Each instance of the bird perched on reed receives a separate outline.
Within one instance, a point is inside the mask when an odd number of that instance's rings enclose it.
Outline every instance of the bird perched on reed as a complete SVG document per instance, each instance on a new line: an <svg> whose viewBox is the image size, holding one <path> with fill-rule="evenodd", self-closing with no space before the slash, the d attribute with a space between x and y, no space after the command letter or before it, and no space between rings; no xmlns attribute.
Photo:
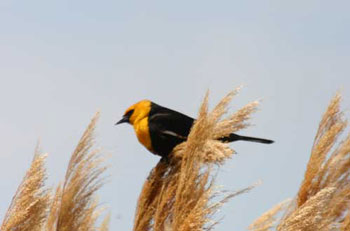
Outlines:
<svg viewBox="0 0 350 231"><path fill-rule="evenodd" d="M179 112L166 108L148 100L143 100L129 107L125 112L121 120L115 124L128 123L132 125L140 143L152 153L166 158L172 151L175 146L187 140L188 135L195 120L192 118ZM232 132L229 136L218 139L224 142L232 142L241 140L269 144L274 142L272 140L238 135L233 133Z"/></svg>

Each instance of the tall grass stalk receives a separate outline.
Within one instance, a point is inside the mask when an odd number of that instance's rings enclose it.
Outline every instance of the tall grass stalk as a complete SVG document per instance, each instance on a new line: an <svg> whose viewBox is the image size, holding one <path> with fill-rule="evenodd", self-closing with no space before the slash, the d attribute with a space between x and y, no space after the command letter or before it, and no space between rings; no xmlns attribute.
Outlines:
<svg viewBox="0 0 350 231"><path fill-rule="evenodd" d="M226 193L216 190L215 184L216 168L226 160L231 157L234 152L228 145L216 140L219 138L246 127L248 125L247 121L252 113L256 110L258 103L254 102L249 104L240 110L224 119L222 119L223 115L227 112L227 107L232 98L239 91L237 90L230 93L220 101L210 113L208 107L208 94L206 95L200 108L198 117L189 135L187 141L177 146L170 157L169 163L159 162L145 182L139 198L134 224L134 231L145 231L149 230L160 231L166 230L181 231L212 230L216 222L212 217L224 203L234 196L249 191L253 186L244 189L235 193Z"/></svg>
<svg viewBox="0 0 350 231"><path fill-rule="evenodd" d="M341 96L338 93L331 101L320 122L319 127L314 140L309 161L307 165L305 175L295 199L289 205L286 209L285 215L277 222L277 231L317 230L321 231L336 230L350 230L350 151L350 134L346 136L343 140L339 141L340 136L342 135L347 126L347 121L340 109ZM258 229L252 224L251 230L260 231L269 230L273 226L269 226L264 229ZM271 219L263 215L260 220ZM283 210L283 207L278 208Z"/></svg>
<svg viewBox="0 0 350 231"><path fill-rule="evenodd" d="M44 229L50 202L50 191L44 188L44 183L46 176L46 171L44 165L47 154L40 154L38 148L35 153L30 167L27 171L13 198L2 223L0 230L5 231L39 231Z"/></svg>
<svg viewBox="0 0 350 231"><path fill-rule="evenodd" d="M98 205L96 198L96 191L102 186L104 182L100 175L107 169L103 164L103 159L98 150L92 149L94 144L93 135L99 114L97 113L94 117L84 133L71 157L64 182L57 187L55 194L45 187L46 170L44 164L47 155L43 155L36 151L31 165L17 191L5 216L0 229L2 231L95 231L99 230L104 231L108 230L109 216L102 223L100 228L96 223L101 214L101 210Z"/></svg>

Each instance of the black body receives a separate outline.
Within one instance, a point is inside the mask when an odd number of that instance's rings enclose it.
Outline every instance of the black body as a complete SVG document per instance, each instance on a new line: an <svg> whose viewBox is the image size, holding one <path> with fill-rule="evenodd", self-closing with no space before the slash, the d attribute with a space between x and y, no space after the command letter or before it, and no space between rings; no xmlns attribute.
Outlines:
<svg viewBox="0 0 350 231"><path fill-rule="evenodd" d="M153 149L153 153L165 157L172 152L173 148L177 145L187 140L190 130L194 122L194 119L188 116L178 112L161 106L154 103L152 103L148 118L148 123L150 136ZM273 141L265 139L250 137L242 136L232 133L230 136L219 139L224 142L231 142L241 140L264 143L273 143Z"/></svg>

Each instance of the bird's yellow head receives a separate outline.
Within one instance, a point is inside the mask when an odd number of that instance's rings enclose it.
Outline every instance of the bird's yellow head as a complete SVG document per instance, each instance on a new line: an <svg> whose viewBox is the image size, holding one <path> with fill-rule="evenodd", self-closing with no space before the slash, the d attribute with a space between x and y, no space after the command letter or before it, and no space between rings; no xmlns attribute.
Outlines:
<svg viewBox="0 0 350 231"><path fill-rule="evenodd" d="M143 100L129 107L125 112L122 119L115 124L127 123L129 123L133 125L144 118L147 117L151 109L151 101L147 100Z"/></svg>

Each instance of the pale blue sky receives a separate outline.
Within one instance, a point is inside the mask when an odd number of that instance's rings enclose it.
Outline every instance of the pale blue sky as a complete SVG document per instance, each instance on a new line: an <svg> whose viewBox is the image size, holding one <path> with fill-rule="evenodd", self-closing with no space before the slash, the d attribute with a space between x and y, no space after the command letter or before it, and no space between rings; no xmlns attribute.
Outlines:
<svg viewBox="0 0 350 231"><path fill-rule="evenodd" d="M259 112L255 114L252 121L255 125L240 133L275 139L276 143L272 145L245 143L235 143L231 145L238 153L220 171L218 183L230 190L238 190L261 179L263 184L248 194L237 197L225 206L221 214L225 216L217 230L243 230L259 215L272 206L288 197L293 197L302 179L318 122L330 99L341 88L344 96L343 108L348 109L350 105L350 1L133 1L34 1L2 0L0 6L0 138L3 144L0 156L0 173L1 191L0 218L2 218L14 192L29 165L37 140L41 137L42 149L49 153L48 162L49 176L48 185L52 186L63 177L68 158L94 112L100 108L102 114L98 129L98 142L111 156L108 162L111 166L109 183L100 191L101 201L109 206L112 213L111 230L131 230L136 200L143 182L158 158L139 145L130 126L115 127L114 124L129 105L144 97L195 117L207 88L211 91L211 106L229 91L244 83L243 91L231 104L232 111L255 99L264 99Z"/></svg>

